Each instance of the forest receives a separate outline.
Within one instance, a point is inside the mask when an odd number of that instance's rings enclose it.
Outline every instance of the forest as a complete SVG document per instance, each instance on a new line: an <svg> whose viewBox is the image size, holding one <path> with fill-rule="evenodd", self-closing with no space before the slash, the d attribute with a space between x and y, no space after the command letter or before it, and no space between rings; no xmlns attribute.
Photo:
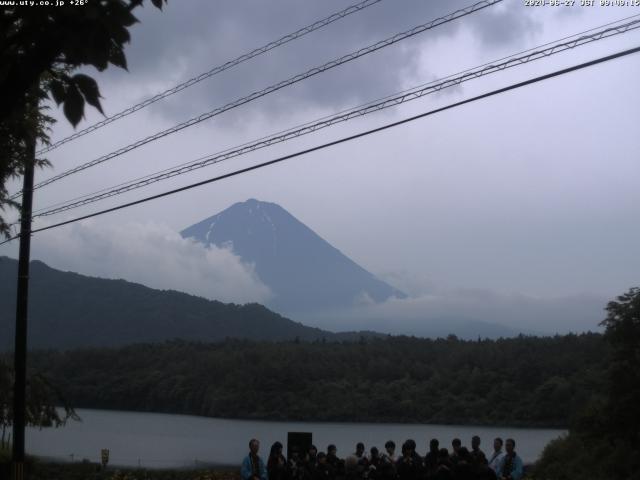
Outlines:
<svg viewBox="0 0 640 480"><path fill-rule="evenodd" d="M590 334L467 341L452 336L434 340L409 337L363 338L358 342L294 341L276 343L229 340L219 343L197 343L178 340L157 344L139 344L118 348L91 348L66 351L37 351L30 355L29 365L56 385L63 397L75 407L175 413L231 418L295 420L386 422L420 422L460 424L564 427L570 424L572 413L580 409L602 386L609 349L600 334Z"/></svg>

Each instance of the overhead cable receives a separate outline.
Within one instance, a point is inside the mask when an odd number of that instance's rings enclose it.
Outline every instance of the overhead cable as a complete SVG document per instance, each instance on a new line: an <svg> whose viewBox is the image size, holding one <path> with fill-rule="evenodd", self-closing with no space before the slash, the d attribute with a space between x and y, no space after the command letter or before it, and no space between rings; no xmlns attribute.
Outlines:
<svg viewBox="0 0 640 480"><path fill-rule="evenodd" d="M229 152L234 149L238 149L245 146L313 124L356 109L360 109L378 102L389 99L395 96L413 91L422 87L446 80L505 60L541 49L548 46L592 32L618 24L616 29L626 27L620 23L640 16L640 14L636 14L574 34L524 50L496 60L452 74L442 78L397 92L393 94L353 107L277 132L216 153L216 155ZM34 212L41 212L58 206L65 205L103 193L140 182L180 168L196 164L211 157L211 155L205 155L193 160L149 174L89 193L82 195L34 210Z"/></svg>
<svg viewBox="0 0 640 480"><path fill-rule="evenodd" d="M396 43L439 26L453 21L503 1L504 0L483 0L470 6L455 11L449 14L395 35L353 52L302 73L294 76L222 106L152 135L93 160L68 170L34 185L34 190L50 184L69 176L117 157L144 145L197 124L232 109L245 104L296 83ZM21 195L20 191L9 198L14 199Z"/></svg>
<svg viewBox="0 0 640 480"><path fill-rule="evenodd" d="M306 35L354 13L361 11L382 1L383 0L364 0L326 17L300 29L284 36L263 46L241 55L234 59L226 62L153 96L123 110L75 133L39 150L36 154L42 154L53 150L64 144L97 130L109 124L134 113L148 106L194 85L202 81L251 59Z"/></svg>
<svg viewBox="0 0 640 480"><path fill-rule="evenodd" d="M32 230L30 233L37 233L127 208L222 180L282 162L333 146L347 142L373 134L448 110L543 81L600 64L609 61L640 52L640 46L632 48L586 62L523 81L435 109L398 121L320 145L303 150L268 161L211 178L175 189L103 210ZM16 236L4 241L0 245L1 245L20 237Z"/></svg>
<svg viewBox="0 0 640 480"><path fill-rule="evenodd" d="M263 148L317 131L324 128L381 110L399 105L465 82L560 53L584 45L640 28L640 18L626 23L587 34L563 43L556 43L546 48L529 50L523 55L508 57L506 61L498 61L467 70L463 73L437 80L361 106L296 127L292 129L207 156L201 157L188 163L106 189L35 211L33 218L47 216L73 209L108 198L202 168Z"/></svg>

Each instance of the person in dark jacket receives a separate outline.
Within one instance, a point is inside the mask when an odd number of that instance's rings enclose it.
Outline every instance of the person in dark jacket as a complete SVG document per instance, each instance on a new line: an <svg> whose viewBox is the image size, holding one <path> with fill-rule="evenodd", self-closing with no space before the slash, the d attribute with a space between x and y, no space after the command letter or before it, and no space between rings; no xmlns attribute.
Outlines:
<svg viewBox="0 0 640 480"><path fill-rule="evenodd" d="M379 455L380 459L379 467L375 467L378 469L378 476L380 480L395 480L397 476L396 467L395 443L390 440L385 443L385 453Z"/></svg>
<svg viewBox="0 0 640 480"><path fill-rule="evenodd" d="M383 459L379 452L378 448L374 446L370 450L368 470L366 475L369 480L376 480L380 478L382 473L383 463Z"/></svg>
<svg viewBox="0 0 640 480"><path fill-rule="evenodd" d="M302 462L305 470L306 478L310 479L313 478L314 471L317 465L317 448L313 445L311 445L306 453Z"/></svg>
<svg viewBox="0 0 640 480"><path fill-rule="evenodd" d="M416 446L416 442L410 439L405 441L402 447L402 455L398 460L396 464L397 473L400 480L419 480L422 476L423 472L422 459L415 451Z"/></svg>
<svg viewBox="0 0 640 480"><path fill-rule="evenodd" d="M454 465L453 471L455 480L475 480L475 476L474 463L473 458L470 453L466 447L460 447L457 453L457 461Z"/></svg>
<svg viewBox="0 0 640 480"><path fill-rule="evenodd" d="M327 461L327 456L324 452L319 452L316 457L316 462L314 467L312 471L311 480L332 480L336 477L331 466Z"/></svg>
<svg viewBox="0 0 640 480"><path fill-rule="evenodd" d="M439 442L436 438L430 440L429 446L429 450L424 458L424 465L426 476L427 478L431 478L437 470L438 466Z"/></svg>
<svg viewBox="0 0 640 480"><path fill-rule="evenodd" d="M288 459L287 464L288 480L306 480L307 473L305 467L303 458L301 458L299 450L296 448L292 448L290 457Z"/></svg>
<svg viewBox="0 0 640 480"><path fill-rule="evenodd" d="M473 435L471 443L472 449L470 453L472 457L473 461L476 466L487 465L488 463L487 458L484 452L480 449L480 445L481 441L479 436Z"/></svg>
<svg viewBox="0 0 640 480"><path fill-rule="evenodd" d="M327 462L331 467L334 475L340 478L344 477L345 471L345 466L344 461L337 457L337 449L335 445L331 444L327 447Z"/></svg>
<svg viewBox="0 0 640 480"><path fill-rule="evenodd" d="M272 445L267 464L268 480L286 480L287 474L286 459L282 453L283 449L283 444L277 441Z"/></svg>
<svg viewBox="0 0 640 480"><path fill-rule="evenodd" d="M434 480L453 480L453 471L454 467L452 463L447 449L445 448L441 448L438 453L438 466L435 473L432 478Z"/></svg>
<svg viewBox="0 0 640 480"><path fill-rule="evenodd" d="M309 448L308 453L309 459L315 463L317 459L318 450L317 449L315 445L311 445Z"/></svg>
<svg viewBox="0 0 640 480"><path fill-rule="evenodd" d="M459 460L459 451L462 446L461 440L458 438L454 438L452 441L452 451L449 457L451 461L455 466Z"/></svg>

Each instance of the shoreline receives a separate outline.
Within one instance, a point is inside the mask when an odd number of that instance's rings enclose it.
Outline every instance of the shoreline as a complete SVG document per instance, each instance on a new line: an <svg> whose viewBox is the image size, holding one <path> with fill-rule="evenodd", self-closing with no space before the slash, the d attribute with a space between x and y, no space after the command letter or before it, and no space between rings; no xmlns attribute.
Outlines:
<svg viewBox="0 0 640 480"><path fill-rule="evenodd" d="M569 430L569 425L545 424L534 423L530 424L517 422L512 424L507 423L501 424L486 422L467 422L463 423L445 422L432 422L415 419L384 421L379 421L372 419L352 420L330 419L303 419L244 417L220 417L186 413L178 413L167 411L127 410L97 407L86 407L81 406L75 407L76 411L80 410L100 412L115 412L129 414L170 415L191 418L215 420L260 423L278 423L335 425L358 425L369 424L394 426L417 425L440 427L477 427L503 429L552 430Z"/></svg>

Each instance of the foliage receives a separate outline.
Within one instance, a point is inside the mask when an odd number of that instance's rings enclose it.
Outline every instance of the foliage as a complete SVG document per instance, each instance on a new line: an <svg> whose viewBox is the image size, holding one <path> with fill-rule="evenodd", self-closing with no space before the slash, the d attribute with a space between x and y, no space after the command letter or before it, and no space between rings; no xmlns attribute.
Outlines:
<svg viewBox="0 0 640 480"><path fill-rule="evenodd" d="M26 397L26 415L25 420L27 425L41 428L54 426L58 427L64 425L68 419L80 420L72 407L68 404L58 388L49 381L41 373L31 372L27 380ZM13 369L6 363L0 360L0 426L2 430L2 434L0 447L6 446L8 439L7 432L13 424Z"/></svg>
<svg viewBox="0 0 640 480"><path fill-rule="evenodd" d="M547 445L535 466L533 478L537 480L580 480L584 479L595 480L636 480L640 478L638 450L637 446L625 443L617 442L612 443L609 438L591 436L571 430L569 434L551 442Z"/></svg>
<svg viewBox="0 0 640 480"><path fill-rule="evenodd" d="M451 338L434 340L403 337L375 338L357 343L305 342L260 343L236 340L213 344L174 341L163 344L140 344L118 349L84 349L63 352L45 351L31 353L31 363L45 372L77 407L180 413L219 417L286 420L458 423L491 425L567 426L573 413L586 403L592 390L602 389L603 366L608 353L601 335L585 334L540 338L522 336L512 339L465 341Z"/></svg>
<svg viewBox="0 0 640 480"><path fill-rule="evenodd" d="M608 427L620 441L640 446L640 288L633 288L607 305L608 317L601 323L606 327L605 338L612 346L612 354L610 367L608 373L608 400L605 410Z"/></svg>
<svg viewBox="0 0 640 480"><path fill-rule="evenodd" d="M87 65L95 67L99 71L104 71L110 64L127 69L124 47L130 40L129 28L138 21L131 11L142 4L144 0L100 0L87 2L79 8L26 8L20 5L4 7L0 15L0 64L4 66L0 71L0 87L3 92L11 92L11 95L2 95L0 102L1 120L22 109L28 97L28 92L39 83L42 75L48 73L51 77L50 91L55 101L64 106L65 117L75 126L82 117L85 102L101 110L99 89L94 79L84 74L70 75L59 67L74 69ZM157 8L162 8L163 0L151 0Z"/></svg>
<svg viewBox="0 0 640 480"><path fill-rule="evenodd" d="M12 114L0 122L0 212L8 207L17 209L20 205L15 201L10 199L5 185L8 180L22 175L24 168L23 159L27 157L29 144L35 140L45 145L49 143L48 133L51 125L56 121L46 114L47 107L38 107L39 103L45 96L47 80L43 80L36 91L28 98L21 112ZM10 226L6 224L0 215L0 236L8 237L11 235ZM41 167L49 165L47 159L36 159L36 166Z"/></svg>
<svg viewBox="0 0 640 480"><path fill-rule="evenodd" d="M611 349L602 394L597 392L573 423L568 436L548 445L536 467L536 478L541 480L548 479L567 480L588 478L594 480L607 480L613 478L621 480L640 480L640 288L633 288L607 305L607 318L601 323L606 327L604 338Z"/></svg>
<svg viewBox="0 0 640 480"><path fill-rule="evenodd" d="M37 105L44 95L49 95L58 105L62 105L65 116L75 127L83 117L85 102L102 112L100 92L96 81L85 73L70 74L81 66L92 66L101 71L112 65L126 69L127 65L124 47L130 40L129 28L138 21L131 11L142 4L144 0L94 0L77 7L67 8L44 7L38 8L19 5L5 6L0 10L0 89L3 93L0 97L0 179L0 210L17 206L16 202L8 200L5 184L9 179L22 174L26 146L35 137L46 145L48 138L44 133L53 121ZM0 215L0 234L10 235L9 227ZM163 0L150 0L158 8L162 8ZM46 160L39 159L37 166L46 166Z"/></svg>

